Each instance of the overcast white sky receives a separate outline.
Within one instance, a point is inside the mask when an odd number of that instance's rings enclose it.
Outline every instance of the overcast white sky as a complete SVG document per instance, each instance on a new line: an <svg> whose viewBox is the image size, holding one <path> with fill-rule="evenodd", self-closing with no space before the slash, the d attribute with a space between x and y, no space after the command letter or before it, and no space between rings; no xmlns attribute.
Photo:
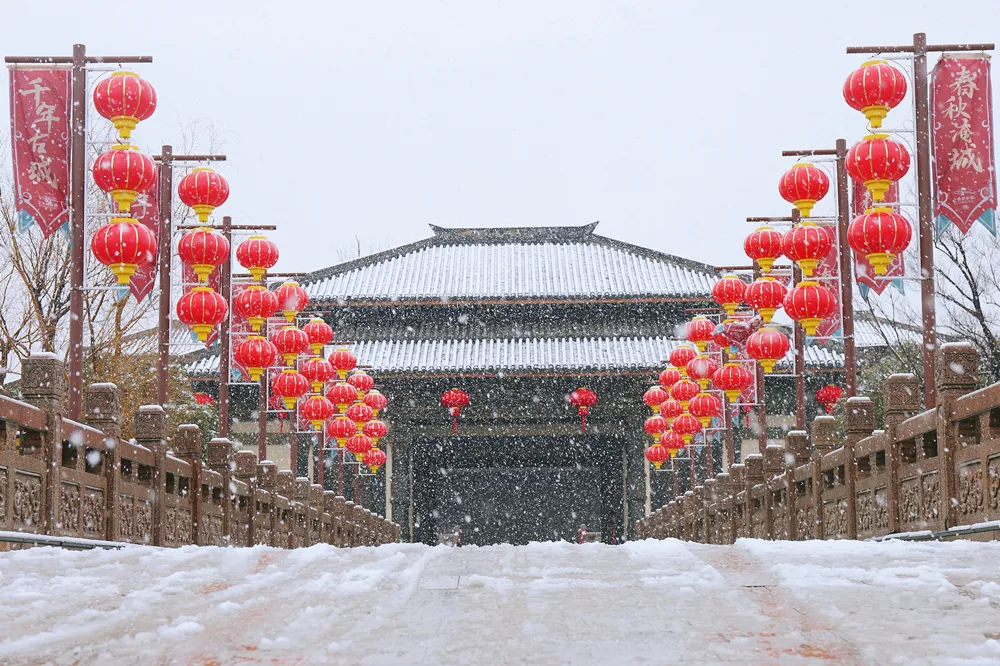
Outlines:
<svg viewBox="0 0 1000 666"><path fill-rule="evenodd" d="M223 210L238 222L275 223L282 257L278 270L310 270L329 265L355 252L356 236L364 253L429 236L428 223L450 226L581 225L600 219L598 233L715 264L741 261L746 215L786 214L787 206L776 193L777 178L792 162L779 156L780 149L831 146L839 135L853 142L863 134L865 120L842 101L842 80L862 59L843 53L848 44L911 43L913 32L925 30L931 43L1000 41L1000 0L765 2L633 2L604 0L303 2L182 0L142 3L101 0L49 0L44 3L3 1L4 54L31 55L70 54L73 42L86 42L90 54L153 55L154 63L138 69L158 89L159 111L134 134L145 150L157 151L161 143L180 144L181 127L192 121L212 124L230 161L221 167L234 192Z"/></svg>

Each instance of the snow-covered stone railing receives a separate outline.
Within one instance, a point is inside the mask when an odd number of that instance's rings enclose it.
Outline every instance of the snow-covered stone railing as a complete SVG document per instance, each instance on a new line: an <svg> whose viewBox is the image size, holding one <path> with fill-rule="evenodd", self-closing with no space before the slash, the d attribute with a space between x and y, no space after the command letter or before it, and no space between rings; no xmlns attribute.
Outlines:
<svg viewBox="0 0 1000 666"><path fill-rule="evenodd" d="M235 451L232 441L215 438L205 445L199 427L185 424L169 435L166 412L160 406L143 406L135 415L135 441L121 440L121 394L114 384L95 384L85 388L83 425L62 416L64 364L52 355L38 355L25 360L22 370L23 402L0 395L0 531L171 547L191 544L245 546L262 544L291 549L323 542L339 546L377 545L399 541L400 527L288 471L279 472L271 461L258 462L253 451Z"/></svg>
<svg viewBox="0 0 1000 666"><path fill-rule="evenodd" d="M772 539L863 539L915 533L962 536L968 534L1000 536L1000 530L962 530L963 526L996 524L1000 517L1000 383L976 391L979 361L975 348L967 344L943 344L936 358L937 408L920 411L920 385L914 375L892 375L883 386L884 428L876 429L876 405L864 396L846 401L843 425L830 415L815 418L809 431L789 431L784 443L768 445L762 455L756 453L635 523L638 538L677 538L708 543L728 544L741 537Z"/></svg>

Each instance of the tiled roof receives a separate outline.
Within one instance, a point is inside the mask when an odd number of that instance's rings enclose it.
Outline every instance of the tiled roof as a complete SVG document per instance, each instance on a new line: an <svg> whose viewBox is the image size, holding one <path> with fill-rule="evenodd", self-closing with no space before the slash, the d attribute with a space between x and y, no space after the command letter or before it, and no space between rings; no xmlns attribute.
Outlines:
<svg viewBox="0 0 1000 666"><path fill-rule="evenodd" d="M441 374L474 373L643 371L660 367L678 341L661 337L625 337L621 338L543 338L456 340L388 340L359 342L351 347L361 364L372 366L373 372L391 374ZM811 345L806 347L806 366L818 370L842 368L844 359L841 352ZM219 366L218 355L197 360L186 368L190 375L204 377L217 375ZM791 369L792 357L791 353L778 365L781 370Z"/></svg>
<svg viewBox="0 0 1000 666"><path fill-rule="evenodd" d="M592 234L597 223L583 227L459 229L433 228L436 235L422 241L319 271L301 281L312 301L329 302L415 300L529 299L674 298L706 298L718 274L709 266Z"/></svg>

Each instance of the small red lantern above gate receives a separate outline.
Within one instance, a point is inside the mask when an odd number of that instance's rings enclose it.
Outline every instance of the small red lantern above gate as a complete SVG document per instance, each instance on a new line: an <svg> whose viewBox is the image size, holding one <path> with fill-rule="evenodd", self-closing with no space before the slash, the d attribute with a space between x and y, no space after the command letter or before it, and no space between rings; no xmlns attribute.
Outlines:
<svg viewBox="0 0 1000 666"><path fill-rule="evenodd" d="M282 401L287 410L293 410L298 399L309 391L309 384L305 377L295 370L291 368L284 368L281 373L276 376L272 382L272 390Z"/></svg>
<svg viewBox="0 0 1000 666"><path fill-rule="evenodd" d="M683 379L671 386L670 396L675 400L679 401L683 410L687 410L689 401L700 392L700 388L699 384L688 379Z"/></svg>
<svg viewBox="0 0 1000 666"><path fill-rule="evenodd" d="M895 256L902 253L908 246L911 240L912 230L910 223L906 218L888 208L876 208L852 220L848 230L848 242L855 253L863 255L867 258L876 275L885 275L889 265Z"/></svg>
<svg viewBox="0 0 1000 666"><path fill-rule="evenodd" d="M338 412L342 414L346 412L347 408L358 399L358 393L356 389L346 382L341 381L335 384L327 390L326 396L337 408Z"/></svg>
<svg viewBox="0 0 1000 666"><path fill-rule="evenodd" d="M778 361L785 357L790 349L790 344L786 335L774 328L764 327L752 334L748 340L746 346L747 353L759 363L767 374L772 372Z"/></svg>
<svg viewBox="0 0 1000 666"><path fill-rule="evenodd" d="M816 202L820 200L827 194L830 184L829 178L823 170L810 163L800 162L792 166L782 177L779 183L779 194L787 201L795 206L805 218L809 217Z"/></svg>
<svg viewBox="0 0 1000 666"><path fill-rule="evenodd" d="M355 369L347 379L348 382L357 389L359 396L363 399L374 386L374 378L362 369Z"/></svg>
<svg viewBox="0 0 1000 666"><path fill-rule="evenodd" d="M345 416L341 415L326 422L326 431L327 437L333 439L339 447L343 447L349 438L357 433L358 429L355 423Z"/></svg>
<svg viewBox="0 0 1000 666"><path fill-rule="evenodd" d="M767 225L760 227L748 235L744 242L744 249L746 254L751 260L756 261L763 273L769 273L774 262L783 255L783 237L781 233Z"/></svg>
<svg viewBox="0 0 1000 666"><path fill-rule="evenodd" d="M806 221L795 226L786 233L783 241L784 253L800 267L805 276L811 276L816 266L829 252L833 241L828 231L812 222Z"/></svg>
<svg viewBox="0 0 1000 666"><path fill-rule="evenodd" d="M701 355L689 361L686 367L686 373L689 378L697 382L702 390L706 390L712 376L718 368L717 363L708 356Z"/></svg>
<svg viewBox="0 0 1000 666"><path fill-rule="evenodd" d="M659 377L659 385L668 391L671 386L682 378L681 372L675 367L671 365L660 372Z"/></svg>
<svg viewBox="0 0 1000 666"><path fill-rule="evenodd" d="M570 403L577 408L581 423L581 433L585 432L586 417L589 413L589 409L597 404L598 398L597 393L587 387L581 387L571 392L569 396Z"/></svg>
<svg viewBox="0 0 1000 666"><path fill-rule="evenodd" d="M883 201L892 183L899 180L906 175L910 166L910 154L903 144L890 139L888 134L870 134L850 148L846 157L845 166L848 173L854 180L862 183L872 194L873 202Z"/></svg>
<svg viewBox="0 0 1000 666"><path fill-rule="evenodd" d="M698 419L704 428L708 428L713 418L721 416L722 412L722 405L720 400L715 396L710 393L702 392L689 401L689 410L690 414Z"/></svg>
<svg viewBox="0 0 1000 666"><path fill-rule="evenodd" d="M654 414L658 413L661 403L665 400L669 398L669 393L658 384L647 389L643 396L643 400L646 405L651 408Z"/></svg>
<svg viewBox="0 0 1000 666"><path fill-rule="evenodd" d="M669 398L661 403L659 410L660 415L667 419L668 423L672 423L672 420L683 413L684 409L680 402L672 398Z"/></svg>
<svg viewBox="0 0 1000 666"><path fill-rule="evenodd" d="M347 439L346 446L346 450L355 455L356 461L362 461L366 453L371 450L373 445L370 437L359 432Z"/></svg>
<svg viewBox="0 0 1000 666"><path fill-rule="evenodd" d="M868 60L848 76L843 89L844 98L848 105L864 114L874 129L879 129L889 110L893 109L904 99L907 89L906 79L901 71L884 60Z"/></svg>
<svg viewBox="0 0 1000 666"><path fill-rule="evenodd" d="M760 314L764 323L770 322L776 310L781 307L787 291L785 285L772 277L766 276L754 281L749 287L746 300L748 305Z"/></svg>
<svg viewBox="0 0 1000 666"><path fill-rule="evenodd" d="M373 418L365 423L362 429L362 433L372 438L373 444L377 446L382 437L386 436L388 432L388 425L384 422L375 418Z"/></svg>
<svg viewBox="0 0 1000 666"><path fill-rule="evenodd" d="M663 464L672 457L670 452L658 441L646 449L645 454L646 459L651 463L656 470L660 470Z"/></svg>
<svg viewBox="0 0 1000 666"><path fill-rule="evenodd" d="M247 319L254 331L260 331L267 318L272 317L277 310L278 302L275 294L261 285L249 285L238 294L233 302L234 308L238 314Z"/></svg>
<svg viewBox="0 0 1000 666"><path fill-rule="evenodd" d="M387 458L386 453L377 447L373 447L365 453L362 460L362 464L369 468L370 472L374 474L386 463Z"/></svg>
<svg viewBox="0 0 1000 666"><path fill-rule="evenodd" d="M706 351L707 342L711 340L715 325L712 321L703 316L697 316L687 323L685 334L688 341L694 343L700 352Z"/></svg>
<svg viewBox="0 0 1000 666"><path fill-rule="evenodd" d="M335 407L328 399L321 395L311 395L301 404L299 412L300 416L310 422L313 428L318 431L322 429L324 422L335 414Z"/></svg>
<svg viewBox="0 0 1000 666"><path fill-rule="evenodd" d="M803 281L789 291L784 301L784 308L789 317L798 322L808 335L815 335L819 324L832 313L835 305L834 295L830 290L814 281Z"/></svg>
<svg viewBox="0 0 1000 666"><path fill-rule="evenodd" d="M313 357L305 360L300 365L299 370L311 384L313 392L318 393L322 393L324 384L335 377L336 373L332 365L325 359Z"/></svg>
<svg viewBox="0 0 1000 666"><path fill-rule="evenodd" d="M712 295L714 299L727 313L730 317L733 316L737 308L744 302L747 286L745 282L735 275L731 274L727 274L715 284L712 290Z"/></svg>
<svg viewBox="0 0 1000 666"><path fill-rule="evenodd" d="M156 109L157 100L155 91L151 84L130 71L115 71L107 78L102 80L94 87L93 100L95 108L101 116L111 121L122 139L129 139L138 122L148 119Z"/></svg>
<svg viewBox="0 0 1000 666"><path fill-rule="evenodd" d="M842 396L843 392L841 388L833 384L829 384L817 390L816 395L817 400L824 408L827 413L833 413Z"/></svg>
<svg viewBox="0 0 1000 666"><path fill-rule="evenodd" d="M347 408L346 416L356 423L360 431L366 423L374 418L373 410L367 405L360 401L356 401Z"/></svg>
<svg viewBox="0 0 1000 666"><path fill-rule="evenodd" d="M239 343L234 350L234 360L241 366L247 369L250 376L250 380L255 382L259 380L265 369L274 365L279 355L278 351L272 343L261 336L252 336Z"/></svg>
<svg viewBox="0 0 1000 666"><path fill-rule="evenodd" d="M116 277L118 284L128 284L138 265L155 256L156 248L156 241L151 231L144 225L131 218L115 218L95 232L91 239L91 251L97 260L110 268Z"/></svg>
<svg viewBox="0 0 1000 666"><path fill-rule="evenodd" d="M676 457L679 451L685 447L685 442L682 436L671 430L667 430L661 437L660 444L666 448L669 453L670 458Z"/></svg>
<svg viewBox="0 0 1000 666"><path fill-rule="evenodd" d="M117 144L97 157L92 167L92 172L95 183L98 187L112 196L120 211L127 213L140 194L149 190L156 181L156 167L152 158L142 153L132 146L124 144Z"/></svg>
<svg viewBox="0 0 1000 666"><path fill-rule="evenodd" d="M698 352L692 347L685 345L680 345L672 350L669 355L669 361L671 365L675 367L682 377L686 375L686 366L691 360L698 356Z"/></svg>
<svg viewBox="0 0 1000 666"><path fill-rule="evenodd" d="M177 302L176 311L179 320L194 331L199 341L205 341L212 330L225 319L228 313L228 307L224 298L209 287L194 287L191 291L183 295Z"/></svg>
<svg viewBox="0 0 1000 666"><path fill-rule="evenodd" d="M183 235L178 243L178 255L183 263L190 265L199 282L206 282L212 272L230 257L230 243L223 235L208 228L199 228L191 231Z"/></svg>
<svg viewBox="0 0 1000 666"><path fill-rule="evenodd" d="M367 391L366 391L363 397L363 402L367 405L372 408L374 416L377 418L381 412L385 409L388 403L386 396L376 389L373 388Z"/></svg>
<svg viewBox="0 0 1000 666"><path fill-rule="evenodd" d="M441 404L449 409L449 413L453 419L453 433L457 435L457 420L460 415L462 409L468 405L470 401L468 394L462 390L455 387L444 392L441 397Z"/></svg>
<svg viewBox="0 0 1000 666"><path fill-rule="evenodd" d="M296 281L286 281L276 289L275 293L278 299L279 306L288 321L293 321L298 313L308 305L309 301L307 292Z"/></svg>
<svg viewBox="0 0 1000 666"><path fill-rule="evenodd" d="M753 385L754 379L753 374L741 364L737 363L726 363L723 367L716 371L712 379L714 386L725 392L727 397L730 402L736 402L743 391Z"/></svg>
<svg viewBox="0 0 1000 666"><path fill-rule="evenodd" d="M328 358L329 362L334 366L341 380L347 379L349 372L355 368L357 364L357 360L353 353L346 347L342 346L336 349Z"/></svg>
<svg viewBox="0 0 1000 666"><path fill-rule="evenodd" d="M178 186L178 196L184 204L192 208L201 222L205 223L215 208L221 206L229 198L230 190L227 180L212 169L207 167L197 167L182 178Z"/></svg>
<svg viewBox="0 0 1000 666"><path fill-rule="evenodd" d="M324 346L332 341L334 334L333 329L322 319L317 317L311 319L302 328L309 340L309 346L314 354L318 355L322 354Z"/></svg>
<svg viewBox="0 0 1000 666"><path fill-rule="evenodd" d="M702 431L702 425L698 418L688 413L684 413L674 419L672 426L672 431L681 436L685 444L689 444L692 440L693 436Z"/></svg>
<svg viewBox="0 0 1000 666"><path fill-rule="evenodd" d="M263 279L267 270L271 268L277 263L279 256L277 245L262 235L251 235L237 246L236 255L238 263L251 274L253 280L259 282Z"/></svg>
<svg viewBox="0 0 1000 666"><path fill-rule="evenodd" d="M658 414L645 419L644 426L645 431L653 437L654 442L659 442L661 434L670 428L670 424L666 418Z"/></svg>
<svg viewBox="0 0 1000 666"><path fill-rule="evenodd" d="M287 365L294 366L298 356L304 352L308 347L308 338L302 330L294 326L290 325L282 328L271 336L271 340L284 359Z"/></svg>

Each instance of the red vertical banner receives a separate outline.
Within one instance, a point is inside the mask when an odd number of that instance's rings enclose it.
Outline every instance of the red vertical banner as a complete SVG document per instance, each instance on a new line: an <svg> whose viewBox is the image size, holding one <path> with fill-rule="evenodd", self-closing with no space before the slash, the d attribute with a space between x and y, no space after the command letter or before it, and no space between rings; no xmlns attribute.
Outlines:
<svg viewBox="0 0 1000 666"><path fill-rule="evenodd" d="M889 285L895 282L901 287L901 283L897 280L905 274L905 260L903 254L896 255L887 267L887 272L881 276L876 276L873 268L865 256L853 252L853 257L856 281L863 289L868 288L881 295ZM852 180L851 207L851 215L852 219L864 214L866 210L872 207L871 193L862 184ZM885 196L885 205L895 205L899 200L899 189L898 182L893 182Z"/></svg>
<svg viewBox="0 0 1000 666"><path fill-rule="evenodd" d="M154 185L148 192L139 195L139 199L131 205L132 216L151 231L156 240L159 236L159 187ZM156 278L158 266L158 259L157 255L158 239L153 246L153 252L145 260L138 264L136 270L129 283L129 288L137 302L141 302L151 291Z"/></svg>
<svg viewBox="0 0 1000 666"><path fill-rule="evenodd" d="M48 237L69 220L70 157L71 73L69 68L39 69L14 67L10 71L11 129L13 159L15 200L19 218L19 227L23 229L34 223L38 224L44 236Z"/></svg>
<svg viewBox="0 0 1000 666"><path fill-rule="evenodd" d="M966 234L977 220L996 236L995 217L997 189L995 176L992 117L992 97L989 56L985 54L944 54L933 70L931 86L931 135L933 150L933 173L935 188L934 212L939 233L950 221Z"/></svg>

